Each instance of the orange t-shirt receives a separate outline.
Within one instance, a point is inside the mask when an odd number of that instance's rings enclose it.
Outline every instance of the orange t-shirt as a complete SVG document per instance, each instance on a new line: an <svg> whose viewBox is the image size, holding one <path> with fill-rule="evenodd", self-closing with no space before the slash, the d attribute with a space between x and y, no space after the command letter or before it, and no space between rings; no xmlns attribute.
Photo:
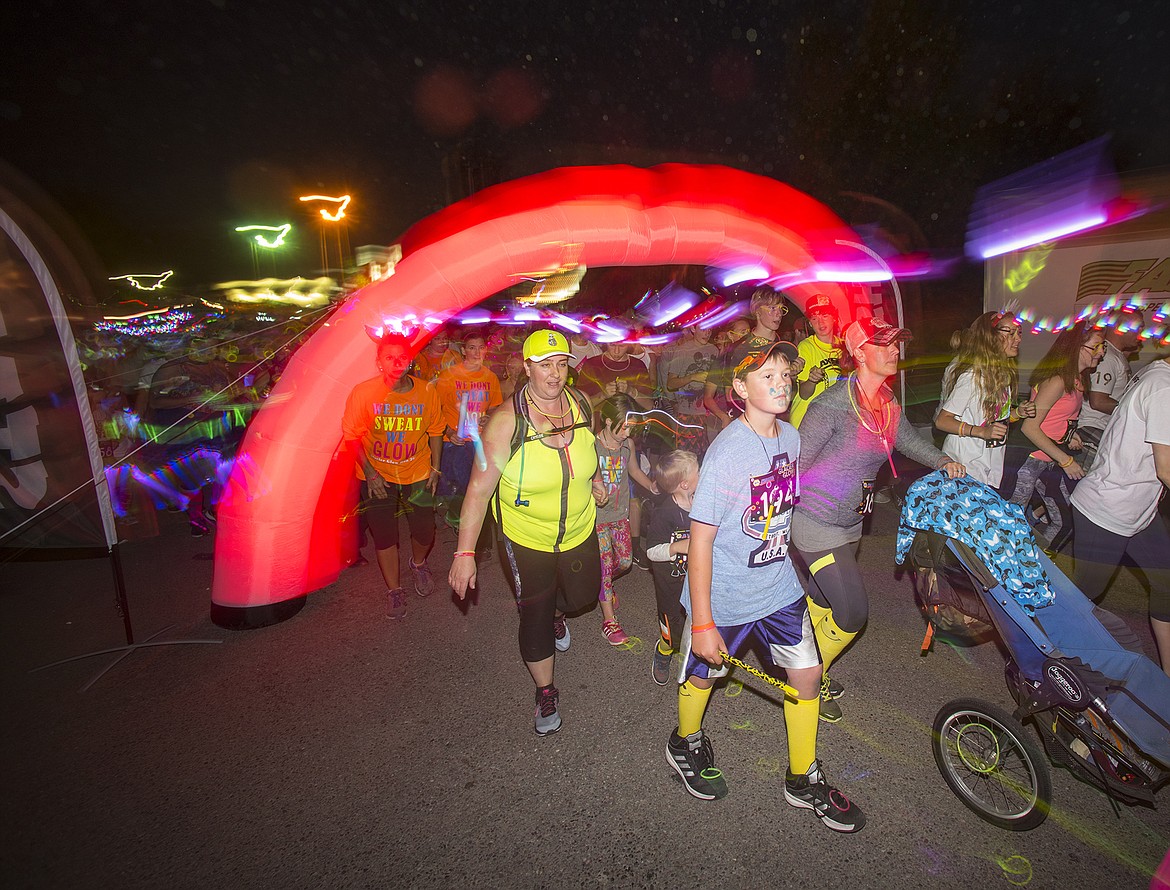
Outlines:
<svg viewBox="0 0 1170 890"><path fill-rule="evenodd" d="M434 382L441 372L461 362L463 357L457 352L448 348L438 360L433 359L425 350L417 354L414 359L415 375L426 382Z"/></svg>
<svg viewBox="0 0 1170 890"><path fill-rule="evenodd" d="M442 408L445 426L449 430L456 430L459 438L469 438L470 424L474 423L482 427L481 418L503 401L498 376L486 367L471 373L460 363L441 372L435 384ZM462 427L460 421L460 402L465 396L467 400L466 418Z"/></svg>
<svg viewBox="0 0 1170 890"><path fill-rule="evenodd" d="M380 376L358 383L348 398L343 419L343 438L347 441L360 440L369 462L387 482L404 485L427 479L431 468L429 437L443 435L443 419L437 391L412 375L407 377L413 386L402 394L387 386ZM366 479L360 462L357 467L358 478Z"/></svg>

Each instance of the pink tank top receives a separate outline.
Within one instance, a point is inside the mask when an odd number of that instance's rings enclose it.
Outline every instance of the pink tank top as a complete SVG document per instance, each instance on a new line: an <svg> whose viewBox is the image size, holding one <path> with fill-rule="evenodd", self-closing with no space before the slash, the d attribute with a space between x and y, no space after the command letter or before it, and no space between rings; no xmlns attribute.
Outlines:
<svg viewBox="0 0 1170 890"><path fill-rule="evenodd" d="M1068 438L1074 430L1083 404L1083 394L1078 388L1070 393L1066 393L1057 400L1040 425L1041 430L1058 444ZM1051 458L1038 449L1029 455L1040 460L1050 462ZM1036 398L1037 390L1033 387L1032 398Z"/></svg>

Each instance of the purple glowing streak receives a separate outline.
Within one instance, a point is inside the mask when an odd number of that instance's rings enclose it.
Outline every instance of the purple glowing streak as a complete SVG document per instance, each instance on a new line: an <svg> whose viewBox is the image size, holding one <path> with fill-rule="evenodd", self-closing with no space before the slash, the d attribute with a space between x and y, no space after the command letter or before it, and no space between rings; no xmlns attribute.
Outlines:
<svg viewBox="0 0 1170 890"><path fill-rule="evenodd" d="M726 273L721 280L722 286L727 287L749 281L761 281L770 277L770 272L766 269L760 266L749 266L735 269Z"/></svg>
<svg viewBox="0 0 1170 890"><path fill-rule="evenodd" d="M697 320L697 326L703 330L711 329L732 321L741 315L742 307L742 301L717 309Z"/></svg>
<svg viewBox="0 0 1170 890"><path fill-rule="evenodd" d="M1022 231L1011 236L1010 240L995 242L978 250L980 258L987 259L1014 251L1053 241L1090 230L1108 222L1108 214L1102 210L1064 222L1054 223L1048 228Z"/></svg>
<svg viewBox="0 0 1170 890"><path fill-rule="evenodd" d="M1113 211L1123 215L1136 209L1121 207L1119 183L1107 150L1108 137L1103 137L978 189L968 225L966 252L971 258L985 259L1048 242L1096 227L1119 217Z"/></svg>
<svg viewBox="0 0 1170 890"><path fill-rule="evenodd" d="M892 272L888 269L877 268L858 265L849 267L837 266L817 266L814 275L815 280L826 282L857 283L874 283L890 281L893 277Z"/></svg>
<svg viewBox="0 0 1170 890"><path fill-rule="evenodd" d="M658 306L660 311L648 320L652 327L657 327L667 324L694 307L700 302L699 296L690 290L672 284L663 289L659 294Z"/></svg>

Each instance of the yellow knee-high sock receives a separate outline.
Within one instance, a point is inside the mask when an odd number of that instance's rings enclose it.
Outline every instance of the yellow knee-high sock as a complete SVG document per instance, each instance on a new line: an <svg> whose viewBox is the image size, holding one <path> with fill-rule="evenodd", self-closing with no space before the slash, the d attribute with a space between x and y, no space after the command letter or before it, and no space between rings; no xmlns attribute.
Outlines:
<svg viewBox="0 0 1170 890"><path fill-rule="evenodd" d="M685 737L698 731L702 725L702 720L711 692L711 688L704 689L693 685L689 679L679 687L678 705L679 719L678 732L680 736Z"/></svg>
<svg viewBox="0 0 1170 890"><path fill-rule="evenodd" d="M786 698L784 702L784 709L790 772L795 775L805 774L816 758L816 743L819 718L819 697L813 699L792 701Z"/></svg>
<svg viewBox="0 0 1170 890"><path fill-rule="evenodd" d="M831 615L831 608L822 606L814 600L813 596L806 596L811 625L815 630L825 617Z"/></svg>
<svg viewBox="0 0 1170 890"><path fill-rule="evenodd" d="M837 625L830 611L821 621L814 626L814 632L820 652L824 672L828 672L830 666L857 635L857 632L846 632Z"/></svg>

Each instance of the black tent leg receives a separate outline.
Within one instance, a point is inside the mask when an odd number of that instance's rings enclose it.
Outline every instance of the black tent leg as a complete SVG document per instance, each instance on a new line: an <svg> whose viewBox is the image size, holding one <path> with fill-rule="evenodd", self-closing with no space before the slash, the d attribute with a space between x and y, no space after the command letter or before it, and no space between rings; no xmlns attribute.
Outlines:
<svg viewBox="0 0 1170 890"><path fill-rule="evenodd" d="M115 585L117 608L123 619L126 641L127 645L132 645L134 641L132 623L128 605L125 582L120 553L119 545L115 542L110 549L110 554Z"/></svg>

